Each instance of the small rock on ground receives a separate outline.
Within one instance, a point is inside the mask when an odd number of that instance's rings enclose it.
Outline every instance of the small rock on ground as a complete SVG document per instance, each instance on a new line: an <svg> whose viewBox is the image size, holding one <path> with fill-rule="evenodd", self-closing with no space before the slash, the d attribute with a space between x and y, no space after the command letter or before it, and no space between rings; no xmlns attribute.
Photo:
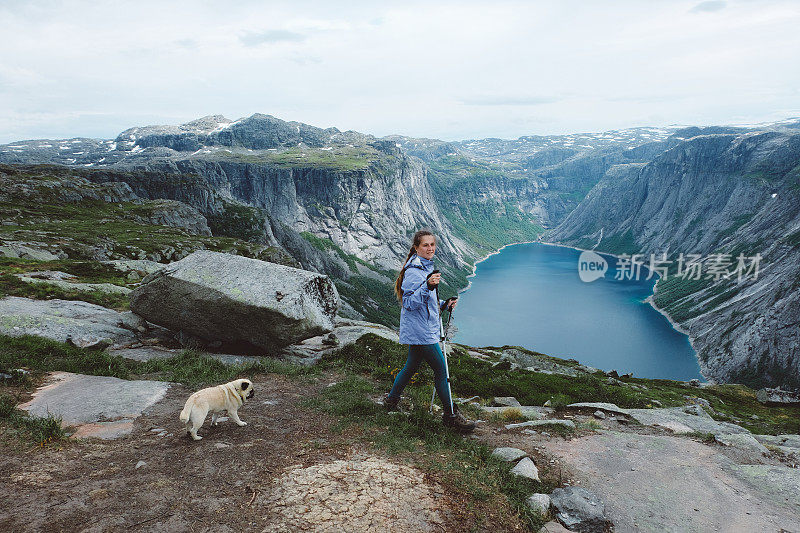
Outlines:
<svg viewBox="0 0 800 533"><path fill-rule="evenodd" d="M517 463L517 464L511 471L512 474L534 480L535 481L540 481L538 469L534 463L529 457L525 457Z"/></svg>
<svg viewBox="0 0 800 533"><path fill-rule="evenodd" d="M605 506L597 495L581 487L565 487L555 489L551 495L552 504L556 510L558 519L569 529L588 533L604 533L610 524L605 515Z"/></svg>
<svg viewBox="0 0 800 533"><path fill-rule="evenodd" d="M547 523L537 532L539 533L573 533L558 522L554 520Z"/></svg>
<svg viewBox="0 0 800 533"><path fill-rule="evenodd" d="M549 512L551 504L551 500L549 495L540 493L537 493L527 498L526 503L529 509L540 518L546 517Z"/></svg>
<svg viewBox="0 0 800 533"><path fill-rule="evenodd" d="M492 406L499 407L520 407L521 403L517 399L513 397L494 397L492 401Z"/></svg>
<svg viewBox="0 0 800 533"><path fill-rule="evenodd" d="M505 461L510 462L516 461L528 455L526 452L520 449L511 447L500 447L493 450L492 455L493 456Z"/></svg>

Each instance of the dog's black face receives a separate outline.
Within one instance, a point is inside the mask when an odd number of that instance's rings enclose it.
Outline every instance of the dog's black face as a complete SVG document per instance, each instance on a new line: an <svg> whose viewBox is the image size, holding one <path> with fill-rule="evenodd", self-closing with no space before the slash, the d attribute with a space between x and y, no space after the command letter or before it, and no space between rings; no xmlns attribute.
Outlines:
<svg viewBox="0 0 800 533"><path fill-rule="evenodd" d="M248 391L245 397L245 399L249 399L253 397L254 395L254 389L251 385L251 383L247 381L243 381L241 388L242 392L247 391Z"/></svg>

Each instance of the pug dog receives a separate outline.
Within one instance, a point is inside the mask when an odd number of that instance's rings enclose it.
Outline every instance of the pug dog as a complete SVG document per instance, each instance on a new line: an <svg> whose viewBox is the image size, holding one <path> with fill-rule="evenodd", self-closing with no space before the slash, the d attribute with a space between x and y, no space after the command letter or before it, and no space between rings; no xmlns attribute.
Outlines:
<svg viewBox="0 0 800 533"><path fill-rule="evenodd" d="M180 415L180 420L186 427L187 433L195 440L202 440L201 436L197 435L197 431L201 428L209 411L212 413L211 425L216 426L219 413L226 411L232 420L239 426L244 426L248 424L240 419L237 412L246 400L253 397L254 393L252 382L246 379L238 379L228 383L203 389L194 393L188 398Z"/></svg>

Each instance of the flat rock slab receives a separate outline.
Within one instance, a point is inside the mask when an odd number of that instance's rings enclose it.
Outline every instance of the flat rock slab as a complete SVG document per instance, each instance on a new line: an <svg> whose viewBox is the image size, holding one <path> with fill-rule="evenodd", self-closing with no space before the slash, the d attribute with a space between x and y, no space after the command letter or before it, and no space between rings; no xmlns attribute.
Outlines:
<svg viewBox="0 0 800 533"><path fill-rule="evenodd" d="M621 408L614 404L599 402L580 402L567 405L568 408L583 409L598 409L616 414L627 415L642 424L663 427L679 434L695 432L718 434L746 434L750 432L742 427L732 423L716 421L699 406L646 409L633 409Z"/></svg>
<svg viewBox="0 0 800 533"><path fill-rule="evenodd" d="M715 440L725 446L733 447L740 454L739 458L739 462L754 463L759 464L764 456L769 454L769 450L762 444L755 439L753 435L749 434L719 434L715 436Z"/></svg>
<svg viewBox="0 0 800 533"><path fill-rule="evenodd" d="M87 283L73 282L49 278L45 279L18 274L17 278L26 283L37 284L44 284L53 285L66 290L73 290L81 292L101 292L109 294L113 294L126 295L131 293L133 289L109 283Z"/></svg>
<svg viewBox="0 0 800 533"><path fill-rule="evenodd" d="M141 415L143 411L163 398L171 384L158 381L130 381L111 377L82 375L65 372L57 372L49 375L46 385L37 389L30 401L18 407L35 416L45 416L50 415L61 417L63 426L73 426L77 428L75 437L96 437L104 439L112 439L130 433L135 419Z"/></svg>
<svg viewBox="0 0 800 533"><path fill-rule="evenodd" d="M575 429L575 424L572 420L550 419L545 419L541 420L534 420L525 422L509 424L505 426L505 429L525 428L545 426L559 426L571 429Z"/></svg>
<svg viewBox="0 0 800 533"><path fill-rule="evenodd" d="M587 488L598 494L606 506L606 515L615 525L615 532L652 531L781 531L800 531L800 503L799 470L781 466L763 465L738 465L715 446L710 446L682 437L666 435L660 436L603 431L596 434L567 441L544 442L547 451L561 460Z"/></svg>
<svg viewBox="0 0 800 533"><path fill-rule="evenodd" d="M379 458L370 457L363 460L341 460L304 467L299 464L278 477L260 502L279 518L274 525L266 528L265 532L306 531L388 531L413 533L444 530L444 521L439 506L442 499L441 488L427 482L422 472L408 466L395 464Z"/></svg>
<svg viewBox="0 0 800 533"><path fill-rule="evenodd" d="M703 413L699 415L689 413L682 407L651 409L629 409L628 414L637 421L645 425L660 426L668 428L677 433L699 432L717 434L745 434L750 432L739 425L726 422L716 421L698 406L694 406L696 411Z"/></svg>
<svg viewBox="0 0 800 533"><path fill-rule="evenodd" d="M82 301L55 300L36 300L11 296L0 299L0 333L11 336L34 335L44 337L61 342L66 342L68 338L78 345L90 345L106 338L116 344L130 343L136 340L133 330L141 325L140 320L131 313L122 313Z"/></svg>
<svg viewBox="0 0 800 533"><path fill-rule="evenodd" d="M773 435L753 435L755 439L763 444L767 444L777 446L783 446L789 448L795 448L800 449L800 435L790 434L784 434L775 436Z"/></svg>

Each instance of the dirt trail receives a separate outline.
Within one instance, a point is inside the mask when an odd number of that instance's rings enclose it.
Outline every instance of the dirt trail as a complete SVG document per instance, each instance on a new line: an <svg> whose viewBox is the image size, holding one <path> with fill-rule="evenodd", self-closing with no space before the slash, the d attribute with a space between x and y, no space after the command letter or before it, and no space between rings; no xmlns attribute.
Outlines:
<svg viewBox="0 0 800 533"><path fill-rule="evenodd" d="M164 398L135 420L131 434L113 441L89 440L68 443L62 450L32 448L1 438L2 468L0 475L0 497L4 502L0 515L3 530L19 532L30 531L280 531L303 523L302 509L309 507L330 530L371 531L378 524L396 524L392 531L461 530L448 508L448 496L436 483L425 480L419 471L352 449L348 435L329 431L333 420L317 411L302 408L301 401L325 385L303 383L272 375L255 377L256 396L239 411L248 426L241 428L229 421L210 429L208 420L200 432L205 438L197 443L182 436L178 415L191 390L174 384ZM303 495L298 489L304 481L312 480L313 490ZM322 494L348 491L348 496L332 500ZM375 505L384 499L389 505Z"/></svg>

